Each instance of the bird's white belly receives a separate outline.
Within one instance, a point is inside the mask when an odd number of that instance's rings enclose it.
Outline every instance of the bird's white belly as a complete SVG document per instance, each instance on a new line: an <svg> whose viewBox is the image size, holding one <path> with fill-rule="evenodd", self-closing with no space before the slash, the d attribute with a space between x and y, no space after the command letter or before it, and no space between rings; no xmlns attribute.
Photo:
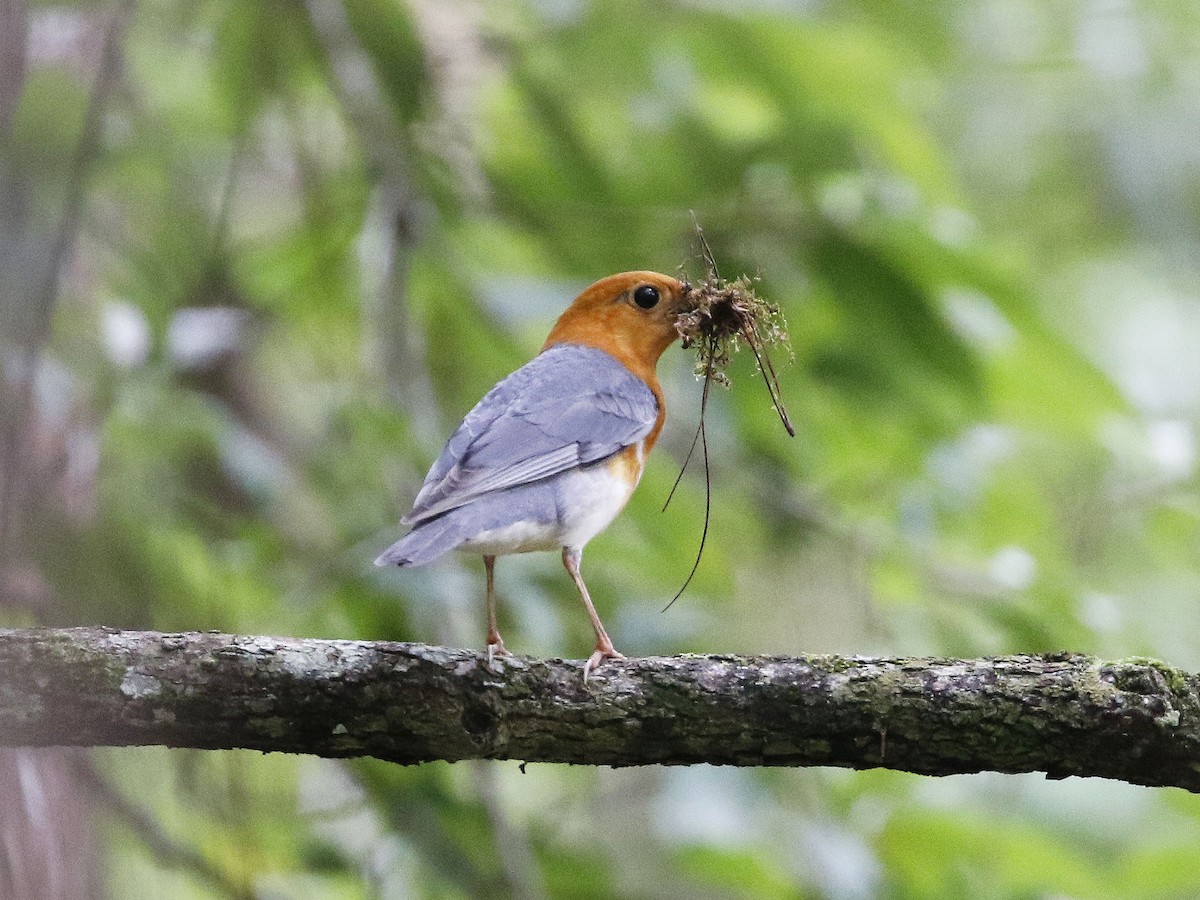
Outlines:
<svg viewBox="0 0 1200 900"><path fill-rule="evenodd" d="M624 507L637 483L629 480L622 471L623 467L603 462L586 467L555 475L558 498L557 511L547 511L549 521L521 520L481 532L459 545L460 550L487 555L500 555L545 550L556 550L566 547L581 548L597 534L611 523Z"/></svg>

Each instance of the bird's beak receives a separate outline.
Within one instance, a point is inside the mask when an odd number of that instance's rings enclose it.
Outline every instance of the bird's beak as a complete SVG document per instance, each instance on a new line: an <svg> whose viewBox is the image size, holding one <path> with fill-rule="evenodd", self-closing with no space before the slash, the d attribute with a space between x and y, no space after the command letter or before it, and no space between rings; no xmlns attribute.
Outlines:
<svg viewBox="0 0 1200 900"><path fill-rule="evenodd" d="M688 281L682 281L677 301L674 305L674 311L678 314L684 314L696 310L696 301L693 296L694 288Z"/></svg>

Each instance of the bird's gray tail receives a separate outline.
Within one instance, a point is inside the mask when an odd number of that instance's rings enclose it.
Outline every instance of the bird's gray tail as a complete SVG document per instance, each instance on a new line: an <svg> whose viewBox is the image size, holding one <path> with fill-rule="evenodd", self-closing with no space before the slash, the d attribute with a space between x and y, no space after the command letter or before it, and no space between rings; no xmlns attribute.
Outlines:
<svg viewBox="0 0 1200 900"><path fill-rule="evenodd" d="M452 518L445 515L420 524L381 554L375 561L375 565L407 567L425 564L462 544L462 537Z"/></svg>

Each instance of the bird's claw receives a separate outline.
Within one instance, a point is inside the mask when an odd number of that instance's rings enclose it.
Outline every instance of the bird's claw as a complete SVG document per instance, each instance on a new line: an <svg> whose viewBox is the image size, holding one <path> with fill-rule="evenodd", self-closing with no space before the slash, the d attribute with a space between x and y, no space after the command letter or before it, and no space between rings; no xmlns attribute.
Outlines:
<svg viewBox="0 0 1200 900"><path fill-rule="evenodd" d="M488 668L492 668L496 656L511 657L512 653L507 650L499 636L497 634L494 639L488 639L487 648Z"/></svg>
<svg viewBox="0 0 1200 900"><path fill-rule="evenodd" d="M588 681L590 673L605 659L627 659L624 655L616 650L611 643L604 645L598 645L593 653L585 663L583 671L583 679L585 683Z"/></svg>

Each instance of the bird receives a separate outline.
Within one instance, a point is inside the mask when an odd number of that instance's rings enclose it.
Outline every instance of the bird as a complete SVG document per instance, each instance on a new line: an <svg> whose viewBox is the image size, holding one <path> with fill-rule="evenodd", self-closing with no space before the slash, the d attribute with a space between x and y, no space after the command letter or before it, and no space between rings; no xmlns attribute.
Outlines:
<svg viewBox="0 0 1200 900"><path fill-rule="evenodd" d="M452 550L483 555L488 659L510 655L497 628L494 567L497 556L537 551L559 551L595 630L595 648L583 667L584 682L605 659L623 659L602 624L580 571L584 546L615 519L632 495L665 422L666 404L655 369L662 354L680 336L675 321L687 309L688 283L654 271L631 271L605 277L586 288L558 318L538 355L494 386L462 420L429 471L409 513L400 520L412 529L377 558L376 566L423 566Z"/></svg>

